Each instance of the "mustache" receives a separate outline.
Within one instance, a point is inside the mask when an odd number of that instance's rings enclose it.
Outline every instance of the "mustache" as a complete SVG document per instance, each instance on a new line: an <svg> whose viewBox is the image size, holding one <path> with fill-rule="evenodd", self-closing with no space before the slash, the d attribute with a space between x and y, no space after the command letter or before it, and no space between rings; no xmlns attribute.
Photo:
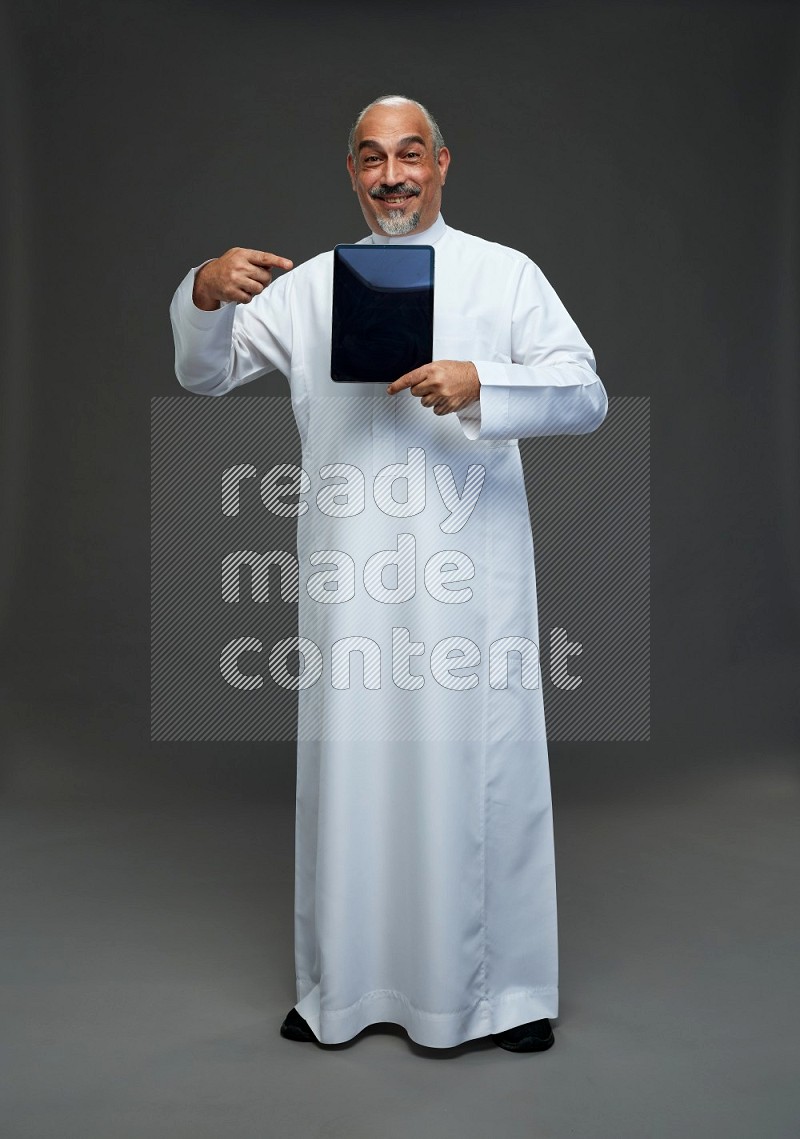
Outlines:
<svg viewBox="0 0 800 1139"><path fill-rule="evenodd" d="M369 191L369 195L373 198L385 198L401 194L407 194L417 196L421 193L421 189L418 185L408 182L395 185L394 187L381 186L375 187Z"/></svg>

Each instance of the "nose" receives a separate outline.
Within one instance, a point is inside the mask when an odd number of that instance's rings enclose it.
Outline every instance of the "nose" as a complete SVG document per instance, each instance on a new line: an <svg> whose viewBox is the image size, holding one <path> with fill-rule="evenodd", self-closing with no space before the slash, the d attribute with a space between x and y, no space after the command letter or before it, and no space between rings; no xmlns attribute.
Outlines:
<svg viewBox="0 0 800 1139"><path fill-rule="evenodd" d="M400 170L400 165L398 161L395 157L390 155L387 159L385 170L385 181L387 185L391 186L395 185L403 180Z"/></svg>

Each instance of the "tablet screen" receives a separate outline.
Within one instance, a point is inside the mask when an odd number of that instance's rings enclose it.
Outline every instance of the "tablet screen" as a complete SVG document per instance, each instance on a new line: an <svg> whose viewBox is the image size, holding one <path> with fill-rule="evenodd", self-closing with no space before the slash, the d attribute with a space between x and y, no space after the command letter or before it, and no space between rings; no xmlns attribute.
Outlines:
<svg viewBox="0 0 800 1139"><path fill-rule="evenodd" d="M337 245L334 250L331 378L337 382L382 382L387 384L415 368L431 362L433 347L433 307L434 249L426 245L363 245Z"/></svg>

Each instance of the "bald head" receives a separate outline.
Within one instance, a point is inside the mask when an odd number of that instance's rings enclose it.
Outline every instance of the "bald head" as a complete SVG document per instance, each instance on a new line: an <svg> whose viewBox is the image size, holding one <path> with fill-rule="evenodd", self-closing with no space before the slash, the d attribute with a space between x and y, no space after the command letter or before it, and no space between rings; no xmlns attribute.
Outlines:
<svg viewBox="0 0 800 1139"><path fill-rule="evenodd" d="M384 95L374 100L362 109L351 127L348 140L348 150L353 159L357 159L356 144L357 134L364 118L372 109L380 106L399 107L404 104L417 109L424 119L426 124L434 159L438 158L439 151L445 145L442 133L437 122L425 106L416 100L400 95Z"/></svg>

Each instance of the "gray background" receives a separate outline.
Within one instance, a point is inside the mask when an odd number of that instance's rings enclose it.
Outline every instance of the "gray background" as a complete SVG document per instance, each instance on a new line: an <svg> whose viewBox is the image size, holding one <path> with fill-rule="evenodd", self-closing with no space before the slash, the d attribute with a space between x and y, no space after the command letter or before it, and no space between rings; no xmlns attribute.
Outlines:
<svg viewBox="0 0 800 1139"><path fill-rule="evenodd" d="M3 619L3 1025L12 1042L3 1127L6 1136L264 1136L299 1128L310 1135L717 1136L789 1136L798 1134L796 1007L797 709L800 535L798 520L797 203L800 198L800 25L797 5L679 3L318 5L88 2L2 8L2 428L0 601ZM483 1040L441 1055L411 1046L399 1028L370 1029L352 1045L329 1050L282 1041L276 1028L292 1001L292 744L152 744L149 739L149 397L176 392L167 304L187 268L237 243L301 259L365 232L343 165L347 126L361 104L391 90L430 104L454 153L443 210L450 225L523 249L543 268L590 343L609 394L651 396L653 460L652 742L552 746L563 997L556 1047L541 1057L513 1057Z"/></svg>

